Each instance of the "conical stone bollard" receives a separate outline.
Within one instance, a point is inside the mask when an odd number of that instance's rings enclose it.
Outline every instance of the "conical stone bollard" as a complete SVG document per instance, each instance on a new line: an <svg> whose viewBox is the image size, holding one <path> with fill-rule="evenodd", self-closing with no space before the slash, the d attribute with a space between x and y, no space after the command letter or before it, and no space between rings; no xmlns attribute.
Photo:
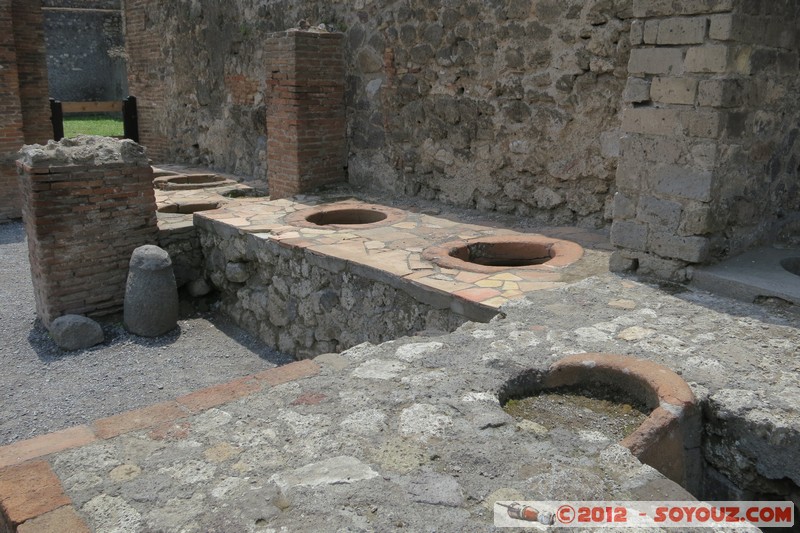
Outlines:
<svg viewBox="0 0 800 533"><path fill-rule="evenodd" d="M144 245L134 250L130 261L124 303L124 324L127 330L137 335L148 337L156 337L174 329L177 325L179 303L176 282L170 257L166 251L154 245Z"/></svg>

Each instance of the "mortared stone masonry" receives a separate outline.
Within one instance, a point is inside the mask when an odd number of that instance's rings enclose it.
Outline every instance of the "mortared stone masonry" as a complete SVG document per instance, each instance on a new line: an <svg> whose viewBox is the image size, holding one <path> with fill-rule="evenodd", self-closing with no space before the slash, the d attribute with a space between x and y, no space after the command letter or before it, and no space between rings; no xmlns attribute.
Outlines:
<svg viewBox="0 0 800 533"><path fill-rule="evenodd" d="M293 30L269 35L266 48L269 60L267 128L268 134L267 151L268 183L272 199L282 198L309 191L327 184L345 181L346 134L344 96L344 83L343 34Z"/></svg>
<svg viewBox="0 0 800 533"><path fill-rule="evenodd" d="M157 234L155 197L152 185L152 170L142 147L132 141L87 136L40 145L24 146L18 162L24 219L28 242L37 313L46 326L63 314L99 316L122 310L129 259L133 250L142 245L155 243Z"/></svg>

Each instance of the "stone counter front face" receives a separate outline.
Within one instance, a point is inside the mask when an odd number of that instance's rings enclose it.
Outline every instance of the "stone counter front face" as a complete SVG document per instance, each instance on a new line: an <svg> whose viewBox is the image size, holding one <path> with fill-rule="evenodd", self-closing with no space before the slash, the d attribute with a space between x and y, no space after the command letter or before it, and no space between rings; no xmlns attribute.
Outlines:
<svg viewBox="0 0 800 533"><path fill-rule="evenodd" d="M342 260L316 255L302 248L285 246L276 241L246 234L227 237L206 227L200 230L200 238L206 258L206 269L211 281L222 293L222 310L244 328L256 334L268 344L301 359L329 352L338 352L365 341L375 344L423 330L451 331L467 319L453 312L446 306L442 308L417 301L407 293L388 284L359 275Z"/></svg>

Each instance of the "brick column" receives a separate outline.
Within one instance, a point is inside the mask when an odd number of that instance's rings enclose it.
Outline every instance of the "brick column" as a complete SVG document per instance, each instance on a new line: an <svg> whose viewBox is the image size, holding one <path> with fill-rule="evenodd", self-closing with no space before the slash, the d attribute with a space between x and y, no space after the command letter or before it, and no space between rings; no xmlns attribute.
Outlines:
<svg viewBox="0 0 800 533"><path fill-rule="evenodd" d="M36 302L37 313L47 327L56 318L65 314L98 316L120 311L123 303L128 264L132 251L140 245L155 244L157 233L152 171L142 147L128 140L121 141L97 137L82 137L80 141L66 139L59 143L52 142L44 147L37 145L24 147L19 162L23 209Z"/></svg>
<svg viewBox="0 0 800 533"><path fill-rule="evenodd" d="M19 94L23 119L23 131L26 143L44 143L53 137L53 131L50 119L48 75L47 69L41 0L12 0L12 13L19 82Z"/></svg>
<svg viewBox="0 0 800 533"><path fill-rule="evenodd" d="M14 162L17 151L24 143L22 128L22 114L19 96L19 84L16 49L13 31L11 0L0 0L0 222L8 219L21 217L21 212L19 190Z"/></svg>
<svg viewBox="0 0 800 533"><path fill-rule="evenodd" d="M270 69L268 82L269 94L267 117L267 158L269 191L272 198L281 198L313 190L320 186L345 180L346 137L344 99L343 35L339 33L320 33L301 31L289 31L269 36L266 47Z"/></svg>
<svg viewBox="0 0 800 533"><path fill-rule="evenodd" d="M137 103L140 143L147 148L149 157L156 163L166 162L170 158L169 141L164 129L167 89L165 79L166 59L161 55L164 41L163 26L147 20L162 9L160 0L125 0L124 5L125 12L124 21L125 44L127 53L128 83L130 94L137 97Z"/></svg>
<svg viewBox="0 0 800 533"><path fill-rule="evenodd" d="M21 216L20 198L14 163L19 149L24 143L45 142L52 137L48 96L48 82L43 30L43 18L40 0L0 0L0 222Z"/></svg>
<svg viewBox="0 0 800 533"><path fill-rule="evenodd" d="M623 113L621 155L618 167L611 240L619 249L612 261L612 269L638 269L640 273L681 280L692 276L686 265L708 262L738 251L774 231L773 226L787 209L798 209L797 201L787 203L786 196L796 184L800 144L796 143L800 97L792 88L798 81L797 29L798 7L792 2L735 2L731 0L702 0L654 1L634 0L628 82L623 97L627 106Z"/></svg>

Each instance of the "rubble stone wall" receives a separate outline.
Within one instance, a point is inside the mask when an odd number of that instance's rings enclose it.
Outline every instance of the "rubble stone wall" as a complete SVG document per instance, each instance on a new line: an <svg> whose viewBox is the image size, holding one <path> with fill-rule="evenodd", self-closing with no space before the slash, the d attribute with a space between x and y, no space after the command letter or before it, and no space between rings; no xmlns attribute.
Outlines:
<svg viewBox="0 0 800 533"><path fill-rule="evenodd" d="M73 0L44 0L44 22L49 78L50 96L61 101L98 101L121 100L127 97L127 81L121 4L120 0L94 0L77 3Z"/></svg>
<svg viewBox="0 0 800 533"><path fill-rule="evenodd" d="M204 256L196 229L193 225L187 225L183 227L165 229L159 228L157 245L169 253L178 288L204 276Z"/></svg>
<svg viewBox="0 0 800 533"><path fill-rule="evenodd" d="M687 264L702 263L739 252L762 239L774 238L783 222L800 213L800 185L798 181L800 94L797 24L800 6L797 2L735 2L731 0L686 0L682 2L648 2L634 1L630 40L633 44L628 69L630 75L625 89L620 162L617 173L611 241L621 249L612 264L665 278L687 279L692 274L684 268Z"/></svg>
<svg viewBox="0 0 800 533"><path fill-rule="evenodd" d="M256 335L269 345L300 359L312 357L322 353L338 352L366 341L376 344L424 330L451 331L468 319L446 308L440 308L418 301L406 292L349 268L345 260L318 256L306 250L248 234L234 233L210 221L195 219L205 258L206 275L221 294L221 309L240 326Z"/></svg>
<svg viewBox="0 0 800 533"><path fill-rule="evenodd" d="M602 225L607 217L617 162L620 99L627 75L631 0L513 0L509 2L427 2L422 0L294 2L286 0L245 0L231 4L197 0L178 4L146 0L129 0L126 4L130 91L139 97L142 141L154 159L186 162L261 178L267 175L265 110L268 97L266 35L293 27L303 18L313 24L325 23L344 34L347 88L348 176L354 184L469 206L537 217L548 223Z"/></svg>
<svg viewBox="0 0 800 533"><path fill-rule="evenodd" d="M19 162L23 211L29 251L37 314L48 328L54 318L67 314L96 316L114 313L122 309L130 255L137 246L155 244L157 236L152 170L142 148L129 140L121 141L98 137L80 137L50 143L46 146L34 145L24 147Z"/></svg>

